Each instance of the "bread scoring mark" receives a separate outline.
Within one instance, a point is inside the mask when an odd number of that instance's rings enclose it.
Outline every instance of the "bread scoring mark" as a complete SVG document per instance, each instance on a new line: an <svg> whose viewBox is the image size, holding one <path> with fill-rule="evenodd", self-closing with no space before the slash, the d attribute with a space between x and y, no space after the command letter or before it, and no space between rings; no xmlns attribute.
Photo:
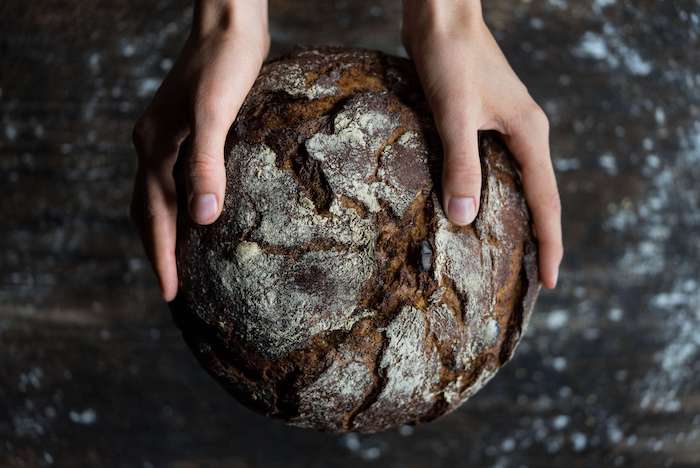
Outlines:
<svg viewBox="0 0 700 468"><path fill-rule="evenodd" d="M412 306L404 306L399 313L391 322L385 331L389 342L388 348L382 358L381 367L386 369L387 383L378 401L384 399L399 403L409 401L416 397L425 400L431 400L433 396L430 391L430 383L435 377L434 369L438 363L435 349L427 348L424 338L427 331L427 324L422 311Z"/></svg>
<svg viewBox="0 0 700 468"><path fill-rule="evenodd" d="M390 336L386 331L407 304L419 310L429 307L428 298L433 297L437 284L428 273L421 269L421 244L432 237L432 224L434 205L426 192L420 192L402 218L394 217L387 207L378 215L380 232L375 245L375 260L377 267L362 292L362 306L376 310L372 325L384 333L384 346L376 353L374 372L375 380L371 390L361 404L349 416L346 425L349 429L377 431L392 424L384 418L392 412L380 412L375 404L387 385L387 368L382 367L385 352L389 349ZM404 402L404 406L414 408L403 417L404 423L419 418L421 413L430 409L435 403L416 399ZM433 366L430 371L435 372L435 381L439 380L439 367ZM377 422L372 427L366 426L372 417L377 418ZM375 416L366 416L367 411ZM433 349L431 344L425 349Z"/></svg>
<svg viewBox="0 0 700 468"><path fill-rule="evenodd" d="M377 184L369 181L377 166L376 160L367 156L374 153L399 125L398 118L372 109L367 104L369 97L363 98L365 94L352 99L335 115L333 134L316 133L304 143L310 157L320 162L327 180L334 193L355 199L363 203L374 214L381 209L377 196Z"/></svg>
<svg viewBox="0 0 700 468"><path fill-rule="evenodd" d="M371 324L381 340L380 345L374 354L371 366L373 379L369 388L364 394L361 402L350 410L346 414L342 419L342 426L344 430L351 431L359 428L355 421L358 416L362 414L375 403L386 385L387 380L385 370L381 366L382 358L387 349L388 341L385 328L378 328L375 323Z"/></svg>
<svg viewBox="0 0 700 468"><path fill-rule="evenodd" d="M372 404L354 417L352 429L370 426L380 427L391 424L392 415L399 414L407 421L420 417L423 412L432 407L435 396L431 390L433 384L437 382L438 376L435 370L440 364L435 349L427 345L425 338L427 331L427 325L422 311L412 306L404 306L385 329L387 346L381 357L379 372L384 376L380 390Z"/></svg>
<svg viewBox="0 0 700 468"><path fill-rule="evenodd" d="M375 237L373 221L359 217L354 210L343 206L334 198L328 210L331 216L323 216L318 214L313 203L299 187L298 183L290 171L277 168L275 161L275 155L267 145L257 145L253 146L241 143L232 148L227 164L235 166L232 170L240 174L239 180L230 182L227 192L228 203L234 206L246 197L255 205L260 217L258 224L255 228L248 231L248 238L261 244L291 249L308 245L314 242L326 239L336 243L358 248L366 248ZM238 226L242 231L248 226Z"/></svg>
<svg viewBox="0 0 700 468"><path fill-rule="evenodd" d="M364 361L358 357L358 353L343 343L340 349L333 358L331 365L312 383L300 391L299 397L300 405L299 417L292 420L293 424L304 427L309 427L309 421L318 424L320 423L335 430L347 430L343 420L338 418L338 409L348 413L361 404L365 394L371 386L374 380L373 374Z"/></svg>
<svg viewBox="0 0 700 468"><path fill-rule="evenodd" d="M421 188L430 187L427 169L427 150L415 151L410 156L425 164L418 163L414 160L407 160L409 153L404 150L396 150L396 146L407 148L417 145L417 133L403 129L397 113L388 114L374 109L383 96L373 93L357 94L349 100L335 116L332 134L316 133L304 143L308 155L319 163L326 180L334 194L359 201L371 214L381 211L380 199L387 201L397 216L402 216ZM412 169L418 173L409 175L408 185L406 174ZM377 157L367 157L371 154Z"/></svg>
<svg viewBox="0 0 700 468"><path fill-rule="evenodd" d="M435 235L435 266L433 276L439 282L444 274L454 282L455 290L463 304L462 321L467 323L482 312L481 305L483 282L490 271L485 271L481 251L481 243L471 230L465 230L454 232L450 229L451 224L440 210L436 214L437 222L437 229ZM473 261L475 257L481 259L477 262ZM439 202L435 196L434 203Z"/></svg>
<svg viewBox="0 0 700 468"><path fill-rule="evenodd" d="M432 188L432 183L428 169L428 151L424 142L420 142L418 133L410 130L403 130L399 135L394 134L394 139L385 146L381 153L380 165L378 164L375 176L380 183L377 188L379 197L389 202L392 209L397 216L401 217L417 195L418 191Z"/></svg>

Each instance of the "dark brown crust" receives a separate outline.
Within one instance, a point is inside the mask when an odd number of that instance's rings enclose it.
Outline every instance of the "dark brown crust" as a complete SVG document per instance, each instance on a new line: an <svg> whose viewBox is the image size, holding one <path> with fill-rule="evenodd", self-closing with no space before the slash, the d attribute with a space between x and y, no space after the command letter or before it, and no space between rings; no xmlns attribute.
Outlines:
<svg viewBox="0 0 700 468"><path fill-rule="evenodd" d="M276 153L275 166L292 174L300 190L311 200L318 215L327 217L333 197L364 219L376 219L378 230L375 245L375 272L364 284L357 301L357 310L375 310L373 316L356 321L350 329L318 333L294 351L272 358L262 351L264 343L249 343L241 332L249 318L237 304L222 302L223 294L197 253L213 252L225 258L240 241L254 241L264 253L294 259L310 251L348 251L355 248L327 238L314 239L293 248L268 244L256 234L261 214L244 192L236 197L236 206L226 206L220 221L209 227L193 225L184 214L178 217L178 268L181 284L177 299L170 304L177 326L205 369L244 404L260 412L301 426L333 431L377 431L403 423L426 422L454 409L476 389L471 386L510 360L529 320L539 289L536 246L515 165L497 134L488 131L480 136L484 195L491 180L503 186L503 215L497 222L506 234L498 240L493 226L485 224L481 215L472 226L447 228L480 244L488 243L495 248L505 239L508 255L490 259L495 268L483 298L496 297L495 315L499 336L468 365L460 364L459 352L467 345L462 331L469 327L465 298L451 277L434 278L437 224L442 212L433 194L440 192L440 143L412 66L408 60L360 49L322 48L310 52L304 48L265 64L227 139L227 155L235 145L264 143ZM371 157L395 172L402 184L419 194L400 217L382 199L380 212L370 213L364 203L349 196L335 194L320 164L307 153L304 142L317 133L333 134L333 116L353 103L353 99L362 99L380 111L399 116L399 125ZM424 338L426 349L435 350L440 367L439 378L430 390L436 395L430 404L412 400L402 405L381 399L389 381L382 363L389 341L385 330L407 304L424 314L427 326ZM347 397L324 395L332 404L322 411L308 406L300 394L337 363L345 364L349 354L371 370L371 380L364 393ZM279 91L265 92L265 83L277 65L296 64L305 72L306 86L337 83L336 93L312 99ZM384 151L408 131L417 132L428 151L428 167L403 152L395 162L380 160ZM292 280L301 288L334 297L333 283L325 280L322 271L293 270ZM429 298L439 290L443 291L443 300L452 314L451 325L437 333ZM246 230L235 231L234 215L247 210L255 216ZM239 174L228 172L227 204L240 183ZM188 156L186 144L175 172L181 187L183 161ZM457 404L446 396L449 390L461 396Z"/></svg>

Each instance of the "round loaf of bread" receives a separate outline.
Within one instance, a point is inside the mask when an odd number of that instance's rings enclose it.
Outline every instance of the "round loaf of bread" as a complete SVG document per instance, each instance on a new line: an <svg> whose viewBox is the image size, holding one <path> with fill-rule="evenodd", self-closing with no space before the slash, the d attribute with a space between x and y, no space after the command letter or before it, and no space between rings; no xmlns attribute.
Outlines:
<svg viewBox="0 0 700 468"><path fill-rule="evenodd" d="M496 133L484 133L479 137L483 180L479 214L471 226L457 227L447 220L440 204L441 145L411 61L360 48L303 49L265 64L228 135L226 149L227 185L223 213L214 224L202 227L191 222L181 196L177 236L178 297L170 304L177 324L203 367L245 405L293 425L331 431L375 432L397 425L428 421L452 410L480 389L511 357L527 323L539 289L536 246L516 167ZM181 194L188 149L184 146L175 171Z"/></svg>

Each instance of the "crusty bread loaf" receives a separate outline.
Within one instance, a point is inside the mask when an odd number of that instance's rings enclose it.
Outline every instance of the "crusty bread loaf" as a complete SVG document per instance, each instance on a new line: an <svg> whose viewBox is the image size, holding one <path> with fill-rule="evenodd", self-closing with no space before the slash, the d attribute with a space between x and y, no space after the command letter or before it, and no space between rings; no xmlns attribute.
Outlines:
<svg viewBox="0 0 700 468"><path fill-rule="evenodd" d="M359 49L324 48L302 50L265 64L229 133L226 150L227 189L222 217L211 226L197 226L189 220L184 200L180 200L177 247L180 292L171 306L178 326L202 365L242 403L294 425L324 430L374 432L400 424L428 421L454 409L485 384L510 357L523 332L538 292L536 246L516 169L498 135L488 132L480 137L483 184L479 214L472 226L458 227L448 222L440 206L441 145L410 60ZM181 180L186 148L175 171Z"/></svg>

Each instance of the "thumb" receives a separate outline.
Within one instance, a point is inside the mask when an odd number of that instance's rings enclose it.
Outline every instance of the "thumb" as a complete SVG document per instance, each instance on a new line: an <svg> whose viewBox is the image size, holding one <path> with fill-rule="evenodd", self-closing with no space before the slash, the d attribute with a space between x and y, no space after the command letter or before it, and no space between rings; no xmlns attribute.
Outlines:
<svg viewBox="0 0 700 468"><path fill-rule="evenodd" d="M211 118L211 113L209 118L197 118L193 126L191 153L189 158L187 175L188 205L191 218L199 224L212 224L219 216L223 206L226 178L224 162L224 145L231 122L229 118Z"/></svg>
<svg viewBox="0 0 700 468"><path fill-rule="evenodd" d="M481 169L478 148L478 136L476 127L468 127L461 129L444 129L440 132L442 138L444 155L442 181L442 192L443 206L450 221L458 225L468 225L474 220L478 211L481 191Z"/></svg>

